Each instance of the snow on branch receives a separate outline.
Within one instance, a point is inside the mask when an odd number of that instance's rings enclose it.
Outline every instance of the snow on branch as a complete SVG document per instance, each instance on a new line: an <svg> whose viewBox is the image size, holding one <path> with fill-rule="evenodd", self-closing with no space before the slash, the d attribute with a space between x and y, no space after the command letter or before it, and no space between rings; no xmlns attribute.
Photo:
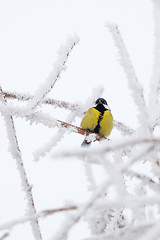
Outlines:
<svg viewBox="0 0 160 240"><path fill-rule="evenodd" d="M6 126L8 136L10 147L10 152L14 160L15 158L17 165L20 174L21 182L23 190L25 193L27 201L27 206L28 208L26 214L32 214L35 216L31 223L32 228L35 239L39 240L42 239L38 220L35 215L36 215L36 210L34 202L32 193L32 189L29 183L26 172L24 166L18 141L15 128L14 121L12 115L4 115L4 118ZM1 86L0 89L0 99L4 104L6 103L6 99L5 98Z"/></svg>
<svg viewBox="0 0 160 240"><path fill-rule="evenodd" d="M73 111L82 112L82 106L81 108L80 104L75 104L68 102L54 99L50 98L45 98L44 100L43 98L42 104L53 105L51 106L63 108ZM34 97L35 96L31 95L23 93L24 94L20 93L10 92L6 91L8 92L3 92L5 97L6 98L13 99L17 99L19 101L27 101L33 99Z"/></svg>
<svg viewBox="0 0 160 240"><path fill-rule="evenodd" d="M135 133L136 133L136 131L123 123L118 121L114 120L114 126L119 130L125 135L131 135Z"/></svg>
<svg viewBox="0 0 160 240"><path fill-rule="evenodd" d="M68 102L57 100L49 98L45 98L42 102L44 104L48 104L53 106L56 107L64 108L76 112L78 116L82 116L86 110L87 109L93 105L95 100L96 99L100 96L101 96L103 90L102 88L98 88L97 91L94 90L92 95L87 101L83 107L79 104L75 104ZM16 107L11 104L5 104L7 105L1 104L0 105L0 111L5 112L11 113L12 115L20 117L20 113L21 113L21 117L27 116L29 119L32 115L33 116L32 112L26 114L26 111L23 110L17 106ZM114 127L115 127L125 135L130 135L136 133L134 129L131 128L123 123L116 120L114 120ZM6 98L16 99L22 101L26 101L30 99L33 99L33 95L27 95L23 93L24 94L9 92L4 92L5 99Z"/></svg>
<svg viewBox="0 0 160 240"><path fill-rule="evenodd" d="M112 185L119 186L119 180L122 174L126 172L133 163L139 158L141 158L141 155L148 154L148 150L150 150L150 146L149 148L142 152L137 154L137 156L132 158L129 163L125 163L119 166L120 165L115 165L115 164L110 167L108 173L108 178L100 185L95 189L92 195L88 201L83 205L79 208L78 212L77 212L73 215L69 216L63 225L58 233L52 238L55 240L67 239L67 235L68 235L71 228L78 222L79 222L82 217L87 214L90 209L92 212L95 210L105 209L116 208L127 206L128 203L130 207L136 206L134 207L136 207L144 205L146 200L146 203L151 204L155 204L159 202L160 196L156 198L146 199L146 197L141 199L139 197L134 201L132 197L130 197L126 196L126 200L123 193L119 192L117 200L114 206L114 200L107 201L109 200L104 199L104 194L108 188ZM117 215L115 214L116 220L117 222L120 216L120 212L118 210ZM113 224L115 228L115 224L113 223ZM108 165L108 161L106 164ZM110 206L107 205L110 204ZM102 205L103 202L103 207Z"/></svg>
<svg viewBox="0 0 160 240"><path fill-rule="evenodd" d="M64 151L56 154L57 158L59 156L71 157L78 156L91 156L109 152L116 151L120 149L123 149L121 150L128 148L129 146L133 147L131 146L145 145L151 147L147 144L151 144L151 146L153 146L158 145L159 147L160 142L160 138L147 138L133 137L129 137L131 138L121 140L109 141L108 141L106 145L103 140L103 142L104 143L97 147L96 147L93 149L80 149L78 148L73 150L73 149L62 150ZM147 150L143 149L141 149L145 151Z"/></svg>
<svg viewBox="0 0 160 240"><path fill-rule="evenodd" d="M148 229L147 228L143 235L139 236L141 237L137 239L139 240L147 240L145 239L149 240L158 239L160 235L160 227L159 229L160 220L158 220L155 224Z"/></svg>
<svg viewBox="0 0 160 240"><path fill-rule="evenodd" d="M66 219L68 220L64 222L63 226L61 226L61 228L52 239L55 240L59 240L66 239L69 232L74 225L80 221L81 217L85 215L88 211L90 209L94 206L95 203L102 195L111 182L110 180L106 180L95 190L89 200L84 204L79 207L78 212L71 216Z"/></svg>
<svg viewBox="0 0 160 240"><path fill-rule="evenodd" d="M28 103L26 107L26 110L32 109L32 110L36 108L43 100L46 96L52 89L59 78L62 71L66 69L66 67L65 65L67 60L69 56L71 51L74 47L79 41L79 37L76 35L72 36L71 36L67 39L66 44L59 49L58 54L57 60L55 64L53 65L53 69L48 76L45 82L46 83L41 84L41 85L37 90L34 95L33 99L31 99Z"/></svg>
<svg viewBox="0 0 160 240"><path fill-rule="evenodd" d="M3 240L9 236L9 232L8 232L4 234L0 237L0 240Z"/></svg>
<svg viewBox="0 0 160 240"><path fill-rule="evenodd" d="M49 216L53 214L58 213L74 210L78 209L79 208L75 205L71 205L73 206L65 206L60 208L54 209L50 209L41 211L37 213L36 212L36 216L39 220L39 218L43 218ZM14 227L18 225L18 224L22 224L35 219L35 215L27 215L29 216L22 217L0 225L0 231L7 229L13 228Z"/></svg>
<svg viewBox="0 0 160 240"><path fill-rule="evenodd" d="M153 9L154 25L154 35L155 39L154 50L154 60L153 64L152 75L150 80L150 84L149 103L149 109L151 113L150 115L154 114L155 111L156 113L156 109L159 109L159 105L160 87L160 67L159 69L160 63L160 1L158 0L152 0L153 5ZM154 123L155 122L151 123L154 124Z"/></svg>
<svg viewBox="0 0 160 240"><path fill-rule="evenodd" d="M45 156L48 152L50 152L52 148L58 144L58 143L62 138L66 132L68 128L59 128L59 129L56 135L53 136L48 143L38 149L33 153L34 157L34 161L39 161L40 158ZM67 118L67 122L71 122L70 123L75 119L76 115L76 114L74 111L73 113L71 112Z"/></svg>
<svg viewBox="0 0 160 240"><path fill-rule="evenodd" d="M125 44L123 40L119 29L117 25L113 23L107 23L106 27L107 26L112 34L114 40L117 47L119 51L120 58L120 62L127 76L130 90L131 90L133 98L139 110L139 119L141 127L141 131L143 128L143 132L150 134L150 129L149 125L147 108L145 103L142 86L141 86L139 82L135 71L131 61L127 50Z"/></svg>
<svg viewBox="0 0 160 240"><path fill-rule="evenodd" d="M82 239L81 240L114 240L120 240L118 239L125 240L130 240L135 239L137 240L137 236L138 237L142 236L141 235L153 226L153 224L149 223L145 223L147 224L143 224L134 226L130 225L124 228L119 229L115 231L108 231L110 232L105 231L104 233L100 234L95 234L88 238ZM147 238L144 240L148 240ZM138 239L138 240L140 240L139 238Z"/></svg>
<svg viewBox="0 0 160 240"><path fill-rule="evenodd" d="M140 179L143 183L145 185L149 187L154 190L154 191L159 192L159 184L156 182L151 178L142 174L140 174L136 172L132 171L128 171L128 173L126 170L125 175L126 175L132 178L135 178Z"/></svg>
<svg viewBox="0 0 160 240"><path fill-rule="evenodd" d="M52 117L48 114L48 115L43 113L39 111L32 113L31 114L26 116L25 111L22 113L20 110L19 112L16 106L16 108L12 106L11 109L9 106L9 108L3 104L0 104L0 109L1 111L4 115L9 114L14 115L12 116L24 118L32 124L35 123L40 123L50 128L58 127L63 128L67 128L68 132L74 132L83 135L87 134L85 130L81 128L76 126L69 123L63 122L65 121L58 120ZM92 140L96 140L99 141L103 139L104 139L101 135L95 134L91 132L89 132L88 135L92 135Z"/></svg>
<svg viewBox="0 0 160 240"><path fill-rule="evenodd" d="M34 160L37 161L38 161L40 157L44 157L48 151L49 152L52 148L52 147L56 146L66 132L67 129L63 128L62 129L60 128L57 134L44 146L38 149L34 152ZM86 105L95 103L95 99L96 99L100 96L101 96L103 89L104 88L100 87L96 89L95 88L91 96L85 105L84 110L86 106ZM75 106L78 108L74 108L75 111L70 113L68 116L66 121L69 122L70 125L72 121L73 122L77 114L77 113L81 113L82 116L82 107ZM71 129L72 128L69 128L69 132ZM87 108L89 107L91 106L87 106ZM80 110L81 108L81 112Z"/></svg>

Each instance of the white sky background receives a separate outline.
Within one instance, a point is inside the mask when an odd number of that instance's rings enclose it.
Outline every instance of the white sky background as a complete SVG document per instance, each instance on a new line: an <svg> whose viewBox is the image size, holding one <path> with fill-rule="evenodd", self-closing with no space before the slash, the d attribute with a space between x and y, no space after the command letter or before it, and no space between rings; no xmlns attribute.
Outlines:
<svg viewBox="0 0 160 240"><path fill-rule="evenodd" d="M122 68L119 64L117 51L110 33L105 26L105 22L114 22L118 24L138 77L144 88L146 99L152 68L154 39L153 32L153 23L152 2L148 0L41 0L24 1L19 0L0 0L0 84L4 90L28 93L34 93L40 84L44 82L56 58L56 54L60 45L64 43L69 34L76 33L80 38L80 42L71 53L67 65L67 71L62 74L61 78L56 84L49 96L58 99L67 101L85 103L86 99L92 95L92 90L100 85L105 89L103 96L108 102L115 119L135 128L137 124L137 112L129 90L127 80ZM88 196L85 178L81 163L74 161L51 161L51 155L37 163L33 162L32 152L49 140L57 131L40 126L31 126L23 120L17 119L16 124L17 133L30 183L33 184L33 192L36 206L38 211L44 209L64 206L65 200L82 201ZM0 186L1 195L0 200L0 224L24 215L25 204L20 186L19 175L15 163L7 152L8 144L2 117L0 115L0 144L1 148ZM55 215L39 222L45 240L51 237L61 219ZM77 134L67 134L55 149L62 150L67 147L79 146L84 138ZM11 233L8 239L14 239L32 240L32 235L29 224L16 227ZM66 110L54 111L48 106L51 115L65 121ZM79 232L70 239L81 239L84 231ZM110 139L119 137L118 131L113 130ZM75 124L79 125L81 119L77 118ZM87 229L82 227L87 235Z"/></svg>

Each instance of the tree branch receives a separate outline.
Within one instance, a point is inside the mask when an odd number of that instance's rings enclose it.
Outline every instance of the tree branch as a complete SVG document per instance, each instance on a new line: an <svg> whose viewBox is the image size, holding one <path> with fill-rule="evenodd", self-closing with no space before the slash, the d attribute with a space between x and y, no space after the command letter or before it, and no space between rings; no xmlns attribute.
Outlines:
<svg viewBox="0 0 160 240"><path fill-rule="evenodd" d="M43 100L46 96L52 89L59 78L61 74L62 71L66 69L65 65L69 56L71 51L74 47L79 41L79 39L76 35L74 36L70 36L70 38L68 38L64 46L61 46L61 47L58 52L57 60L53 66L53 68L51 72L49 74L45 82L42 84L40 86L36 91L34 95L34 98L29 101L26 107L26 110L34 110Z"/></svg>
<svg viewBox="0 0 160 240"><path fill-rule="evenodd" d="M79 104L75 104L64 101L54 99L50 98L46 98L41 102L44 104L53 105L51 106L58 107L68 109L74 111L82 112L81 108ZM26 101L30 100L34 98L34 95L30 95L28 94L26 95L25 93L21 94L22 93L18 93L6 91L4 92L3 93L5 97L6 98L19 100L17 101Z"/></svg>
<svg viewBox="0 0 160 240"><path fill-rule="evenodd" d="M13 118L12 115L7 114L3 116L6 124L7 134L8 132L8 137L10 145L10 151L12 155L13 158L16 159L17 164L20 175L22 186L26 196L26 198L28 202L28 211L32 213L34 215L34 219L32 219L31 224L33 232L35 239L40 240L42 239L41 233L40 231L39 224L38 220L35 215L36 214L36 210L33 198L31 187L28 180L26 172L24 166L23 162L19 145L16 133L16 131ZM0 89L0 100L5 104L6 104L6 100L3 93L1 86Z"/></svg>
<svg viewBox="0 0 160 240"><path fill-rule="evenodd" d="M39 218L43 218L50 215L60 212L64 212L74 210L76 210L78 207L74 205L71 205L73 206L59 208L55 209L50 209L41 211L38 213L36 213L36 217ZM29 215L31 216L22 217L1 225L0 226L0 231L11 228L12 227L14 227L19 224L23 224L24 223L35 219L35 215Z"/></svg>

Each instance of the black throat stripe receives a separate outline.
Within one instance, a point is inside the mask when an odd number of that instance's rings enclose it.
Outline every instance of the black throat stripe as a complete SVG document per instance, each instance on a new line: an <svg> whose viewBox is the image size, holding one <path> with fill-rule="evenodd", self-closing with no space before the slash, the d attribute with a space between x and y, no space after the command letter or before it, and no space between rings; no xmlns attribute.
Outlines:
<svg viewBox="0 0 160 240"><path fill-rule="evenodd" d="M100 123L103 117L104 113L107 109L102 105L104 104L99 104L95 107L94 108L100 112L100 113L97 124L94 130L93 131L93 132L98 134L100 129Z"/></svg>
<svg viewBox="0 0 160 240"><path fill-rule="evenodd" d="M95 131L93 132L98 134L100 129L100 123L103 117L105 111L101 112L100 113L97 124L94 130Z"/></svg>

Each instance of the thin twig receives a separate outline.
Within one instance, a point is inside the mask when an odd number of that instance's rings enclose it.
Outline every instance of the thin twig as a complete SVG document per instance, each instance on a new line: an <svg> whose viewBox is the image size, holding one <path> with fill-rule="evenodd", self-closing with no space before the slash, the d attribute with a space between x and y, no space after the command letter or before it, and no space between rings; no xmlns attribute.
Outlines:
<svg viewBox="0 0 160 240"><path fill-rule="evenodd" d="M48 76L46 80L36 91L34 95L34 98L29 101L26 107L26 110L33 110L43 101L46 96L52 89L59 78L61 74L62 71L65 70L65 65L70 54L70 53L74 47L79 41L79 39L76 35L72 37L71 36L68 40L67 38L66 44L59 49L56 63L53 65L53 69L52 70Z"/></svg>
<svg viewBox="0 0 160 240"><path fill-rule="evenodd" d="M158 192L160 190L160 186L159 183L155 182L153 179L148 176L132 171L128 171L128 173L126 170L125 175L126 175L132 178L134 177L140 179L143 183L144 184L147 186L148 186L154 190L154 191Z"/></svg>
<svg viewBox="0 0 160 240"><path fill-rule="evenodd" d="M36 218L43 218L50 215L57 213L69 211L74 210L76 210L78 207L74 205L71 205L73 206L59 208L55 209L50 209L41 211L38 213L36 213ZM22 217L9 222L5 223L1 225L0 226L0 231L11 228L11 227L15 227L16 225L25 223L26 222L31 221L35 219L35 215L31 215L31 216Z"/></svg>
<svg viewBox="0 0 160 240"><path fill-rule="evenodd" d="M50 98L47 98L42 101L43 104L51 105L55 107L65 108L66 109L79 112L83 112L81 110L81 108L79 104L75 104L68 102L60 100L58 100ZM6 91L7 92L3 92L5 97L6 98L19 100L17 101L27 101L32 99L35 97L32 95L26 95L25 93L21 94L23 93L18 93Z"/></svg>
<svg viewBox="0 0 160 240"><path fill-rule="evenodd" d="M4 235L0 237L0 240L4 240L5 238L9 236L9 232L4 234L2 234Z"/></svg>
<svg viewBox="0 0 160 240"><path fill-rule="evenodd" d="M123 133L127 135L131 135L136 133L136 131L130 127L121 122L114 120L114 126Z"/></svg>
<svg viewBox="0 0 160 240"><path fill-rule="evenodd" d="M133 146L143 144L153 144L152 148L154 148L155 144L160 144L160 138L134 138L136 137L125 140L121 141L122 142L116 141L108 141L107 144L97 147L93 149L81 149L67 150L63 150L63 154L62 152L56 155L59 156L63 156L68 157L73 156L92 156L96 154L98 155L99 154L110 152L129 147L129 146ZM98 159L97 160L98 162Z"/></svg>
<svg viewBox="0 0 160 240"><path fill-rule="evenodd" d="M142 128L144 132L150 134L150 128L148 118L149 118L147 108L144 97L143 90L142 86L140 84L134 68L127 50L126 46L124 42L120 31L118 26L116 24L112 23L107 23L106 25L109 29L112 35L116 45L119 52L120 60L120 62L129 81L128 80L128 84L132 92L132 95L135 102L139 110L139 121L141 125L140 131L141 130L142 132Z"/></svg>

